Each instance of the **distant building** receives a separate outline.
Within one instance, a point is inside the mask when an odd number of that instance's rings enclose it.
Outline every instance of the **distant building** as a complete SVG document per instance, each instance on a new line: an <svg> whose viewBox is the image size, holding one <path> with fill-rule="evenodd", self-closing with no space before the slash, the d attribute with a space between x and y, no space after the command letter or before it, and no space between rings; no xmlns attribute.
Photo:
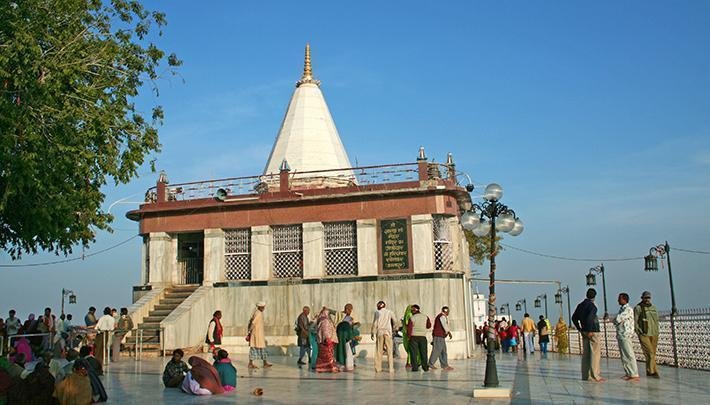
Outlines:
<svg viewBox="0 0 710 405"><path fill-rule="evenodd" d="M433 318L445 304L451 308L450 321L454 338L448 349L451 357L460 358L470 354L473 338L472 306L479 303L471 298L468 246L459 221L461 206L471 202L469 193L459 183L451 154L444 164L430 163L422 147L415 162L355 168L351 165L320 88L311 71L310 48L306 47L305 68L291 99L263 173L255 176L171 184L164 172L146 195L146 202L126 216L138 222L143 239L141 285L135 287L132 312L151 337L165 331L161 344L167 349L197 345L204 341L207 324L214 310L222 310L226 338L224 344L237 352L244 350L247 322L257 300L267 302L266 333L270 350L283 351L296 343L292 324L304 305L310 305L314 313L324 306L341 311L346 302L353 304L367 334L376 302L382 299L401 318L407 305L416 303ZM361 346L372 354L369 338Z"/></svg>

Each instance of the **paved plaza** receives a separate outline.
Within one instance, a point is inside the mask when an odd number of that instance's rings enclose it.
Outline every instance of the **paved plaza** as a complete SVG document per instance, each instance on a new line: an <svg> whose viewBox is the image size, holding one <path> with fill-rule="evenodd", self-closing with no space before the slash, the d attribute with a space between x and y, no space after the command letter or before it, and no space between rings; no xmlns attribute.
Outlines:
<svg viewBox="0 0 710 405"><path fill-rule="evenodd" d="M296 367L294 357L275 357L270 360L275 364L271 369L247 370L245 358L236 358L235 365L239 371L238 387L235 392L217 396L197 397L185 394L176 389L164 389L160 378L166 360L152 358L137 362L125 357L121 363L113 364L103 378L109 397L109 403L172 404L213 403L252 403L277 404L342 403L348 401L381 404L427 404L442 401L454 404L473 403L472 390L482 385L486 355L481 350L474 359L451 361L454 371L409 372L405 369L403 360L396 361L396 373L375 373L370 359L358 359L357 371L334 374L318 374ZM497 363L501 386L513 387L511 400L475 400L479 403L620 403L710 403L709 372L660 366L661 380L642 377L641 382L631 383L620 380L623 373L620 360L602 360L602 375L608 379L604 384L580 381L580 356L559 356L553 353L543 360L537 354L524 360L521 354L499 354ZM262 397L253 396L251 392L259 386L264 392Z"/></svg>

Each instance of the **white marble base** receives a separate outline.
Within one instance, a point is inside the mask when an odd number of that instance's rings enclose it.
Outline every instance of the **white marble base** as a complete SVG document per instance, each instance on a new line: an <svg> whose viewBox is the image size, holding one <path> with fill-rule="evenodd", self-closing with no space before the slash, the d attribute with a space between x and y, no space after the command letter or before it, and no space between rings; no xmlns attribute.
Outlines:
<svg viewBox="0 0 710 405"><path fill-rule="evenodd" d="M506 387L498 387L496 388L478 388L473 390L473 398L510 398L512 394L512 388Z"/></svg>

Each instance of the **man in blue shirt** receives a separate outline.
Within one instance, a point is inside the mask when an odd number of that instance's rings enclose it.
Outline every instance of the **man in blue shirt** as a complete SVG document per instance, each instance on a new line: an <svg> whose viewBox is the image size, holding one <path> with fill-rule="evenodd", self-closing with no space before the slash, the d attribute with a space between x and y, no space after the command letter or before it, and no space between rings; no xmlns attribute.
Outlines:
<svg viewBox="0 0 710 405"><path fill-rule="evenodd" d="M583 354L581 367L582 373L582 379L594 382L602 382L606 380L601 377L600 370L601 351L600 342L600 330L599 321L597 315L597 308L594 302L596 295L596 290L592 288L587 290L586 297L576 308L572 317L573 323L582 336L583 342Z"/></svg>

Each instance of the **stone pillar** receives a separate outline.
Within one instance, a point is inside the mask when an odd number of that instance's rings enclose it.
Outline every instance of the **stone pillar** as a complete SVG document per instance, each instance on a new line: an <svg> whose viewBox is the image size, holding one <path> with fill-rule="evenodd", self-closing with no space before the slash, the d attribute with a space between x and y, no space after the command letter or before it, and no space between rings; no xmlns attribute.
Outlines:
<svg viewBox="0 0 710 405"><path fill-rule="evenodd" d="M272 269L272 236L270 226L255 226L251 228L251 268L252 280L257 281L265 281L271 279Z"/></svg>
<svg viewBox="0 0 710 405"><path fill-rule="evenodd" d="M303 279L309 279L320 278L325 275L324 228L322 222L310 222L302 224L303 234Z"/></svg>
<svg viewBox="0 0 710 405"><path fill-rule="evenodd" d="M143 242L141 246L141 266L140 280L139 285L145 285L149 283L149 265L150 260L149 241L150 240L149 235L143 235Z"/></svg>
<svg viewBox="0 0 710 405"><path fill-rule="evenodd" d="M170 243L171 249L171 265L169 270L165 277L166 277L166 280L171 280L172 285L177 285L184 284L185 281L182 272L181 267L177 260L178 246L178 236L176 233L171 239Z"/></svg>
<svg viewBox="0 0 710 405"><path fill-rule="evenodd" d="M414 273L425 273L434 271L433 233L433 220L431 214L425 214L421 215L411 215L412 233L412 249L413 261Z"/></svg>
<svg viewBox="0 0 710 405"><path fill-rule="evenodd" d="M212 285L213 283L221 281L225 279L224 272L224 231L221 229L204 229L204 277L203 285Z"/></svg>
<svg viewBox="0 0 710 405"><path fill-rule="evenodd" d="M176 259L173 248L173 241L169 234L162 232L150 233L148 243L150 260L149 263L149 284L153 286L170 286L172 283L172 274L175 267Z"/></svg>
<svg viewBox="0 0 710 405"><path fill-rule="evenodd" d="M452 271L463 271L463 261L469 259L462 256L461 239L463 233L458 218L454 216L446 218L449 230L449 236L451 243L452 260L453 262Z"/></svg>
<svg viewBox="0 0 710 405"><path fill-rule="evenodd" d="M377 236L377 221L374 219L365 219L363 220L357 220L356 224L358 273L359 276L370 276L378 274L378 255Z"/></svg>

